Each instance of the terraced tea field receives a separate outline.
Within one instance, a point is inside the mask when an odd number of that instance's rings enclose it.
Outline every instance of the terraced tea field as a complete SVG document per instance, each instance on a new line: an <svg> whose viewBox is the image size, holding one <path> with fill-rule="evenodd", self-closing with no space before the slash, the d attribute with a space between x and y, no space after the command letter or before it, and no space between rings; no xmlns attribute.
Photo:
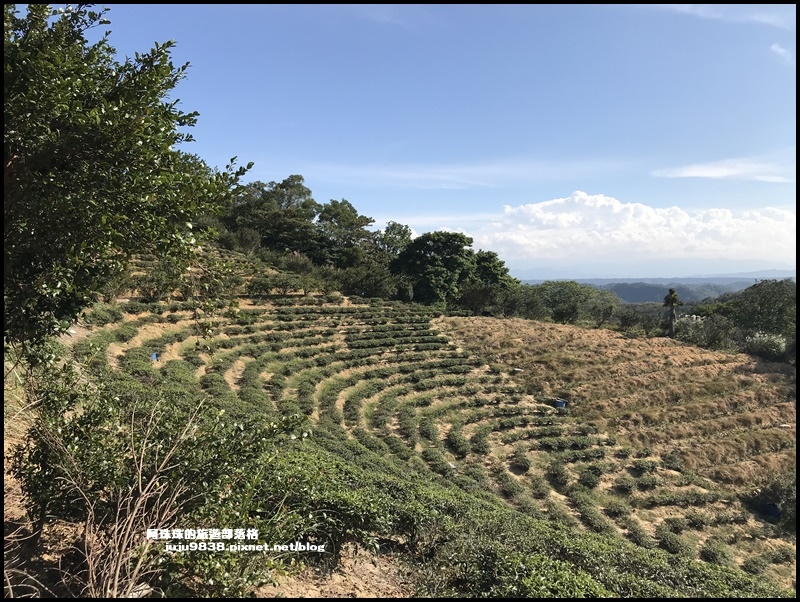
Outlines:
<svg viewBox="0 0 800 602"><path fill-rule="evenodd" d="M614 332L523 321L441 316L427 307L381 301L297 295L257 303L241 300L238 308L213 317L201 327L185 304L160 305L122 304L123 320L89 328L87 335L72 346L76 356L90 367L123 371L146 383L174 383L176 389L202 392L233 416L263 415L264 419L295 414L307 415L319 433L342 431L351 442L348 453L376 453L413 479L431 479L496 504L500 500L523 515L615 541L628 541L651 553L660 548L675 557L744 568L751 573L764 574L790 588L795 579L795 543L779 539L769 524L756 519L740 504L735 486L750 481L758 470L795 463L795 411L793 371L788 366L758 363L745 356L708 352L665 339L632 340ZM567 408L554 408L553 397L568 400Z"/></svg>
<svg viewBox="0 0 800 602"><path fill-rule="evenodd" d="M572 416L614 433L620 443L653 450L658 456L678 456L686 467L712 479L734 485L750 483L767 469L786 468L796 463L796 387L794 366L758 360L746 355L714 352L664 338L635 340L610 330L579 329L574 327L518 320L489 320L482 318L447 318L436 325L472 349L508 366L523 389L538 395L568 399Z"/></svg>

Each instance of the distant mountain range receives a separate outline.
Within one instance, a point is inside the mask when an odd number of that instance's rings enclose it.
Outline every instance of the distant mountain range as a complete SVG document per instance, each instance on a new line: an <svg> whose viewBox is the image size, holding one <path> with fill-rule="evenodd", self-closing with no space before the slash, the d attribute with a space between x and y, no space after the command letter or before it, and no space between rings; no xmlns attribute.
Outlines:
<svg viewBox="0 0 800 602"><path fill-rule="evenodd" d="M796 270L763 270L754 272L746 272L685 277L663 278L591 278L579 279L561 278L522 280L523 284L539 284L548 280L570 280L610 290L626 302L634 303L653 302L662 302L669 288L675 288L683 302L699 301L711 297L716 297L726 293L742 290L763 279L783 279L790 278L796 281Z"/></svg>
<svg viewBox="0 0 800 602"><path fill-rule="evenodd" d="M739 281L747 280L751 284L764 279L782 279L789 278L796 279L796 270L781 270L773 269L759 271L701 275L650 278L645 277L593 278L568 278L564 277L531 279L522 279L522 283L536 284L551 280L574 280L581 283L602 285L613 283L621 283L640 282L656 284L681 283L694 284L704 283L723 284L729 284Z"/></svg>

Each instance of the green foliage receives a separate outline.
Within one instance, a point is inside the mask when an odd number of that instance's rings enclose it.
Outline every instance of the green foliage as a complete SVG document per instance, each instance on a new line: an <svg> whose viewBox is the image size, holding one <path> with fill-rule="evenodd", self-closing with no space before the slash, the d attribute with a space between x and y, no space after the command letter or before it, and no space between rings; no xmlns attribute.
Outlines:
<svg viewBox="0 0 800 602"><path fill-rule="evenodd" d="M787 341L781 334L770 334L757 332L751 336L746 337L742 350L746 353L750 354L772 361L779 361L785 357L787 349Z"/></svg>
<svg viewBox="0 0 800 602"><path fill-rule="evenodd" d="M178 259L167 258L158 262L156 266L150 268L146 273L136 277L133 283L143 302L148 303L160 302L169 298L180 287L183 268Z"/></svg>
<svg viewBox="0 0 800 602"><path fill-rule="evenodd" d="M582 468L579 472L578 484L590 489L596 488L599 483L602 472L598 470L596 465L589 465Z"/></svg>
<svg viewBox="0 0 800 602"><path fill-rule="evenodd" d="M229 242L233 246L238 246L244 251L257 248L253 232L258 234L259 257L269 260L265 251L277 251L279 257L285 253L299 252L311 257L318 252L321 236L313 221L319 214L321 207L313 198L310 190L305 186L303 176L291 175L280 183L272 181L267 184L259 181L249 183L241 188L235 196L222 222L234 233ZM244 241L245 231L248 237Z"/></svg>
<svg viewBox="0 0 800 602"><path fill-rule="evenodd" d="M524 490L523 485L509 473L504 470L499 470L493 475L501 494L502 495L507 498L512 498L521 494Z"/></svg>
<svg viewBox="0 0 800 602"><path fill-rule="evenodd" d="M640 474L645 473L651 473L655 471L658 466L658 461L648 460L642 458L638 458L633 461L632 465L633 469L639 472Z"/></svg>
<svg viewBox="0 0 800 602"><path fill-rule="evenodd" d="M732 295L718 311L729 317L740 327L751 333L761 332L769 334L777 334L793 339L796 331L796 282L790 278L782 280L762 280L754 285Z"/></svg>
<svg viewBox="0 0 800 602"><path fill-rule="evenodd" d="M613 485L616 490L625 493L629 493L633 491L637 486L637 481L631 476L627 474L622 474L617 477L614 482Z"/></svg>
<svg viewBox="0 0 800 602"><path fill-rule="evenodd" d="M661 459L661 463L665 468L677 471L678 472L682 472L686 469L685 460L682 453L676 450L674 450L664 454Z"/></svg>
<svg viewBox="0 0 800 602"><path fill-rule="evenodd" d="M595 500L590 492L586 487L580 483L570 488L569 494L571 501L580 514L582 522L588 527L594 531L612 536L616 535L617 531L613 524L605 517L599 511Z"/></svg>
<svg viewBox="0 0 800 602"><path fill-rule="evenodd" d="M446 441L450 449L457 458L465 458L469 453L471 449L470 443L460 430L454 426L449 431L446 437Z"/></svg>
<svg viewBox="0 0 800 602"><path fill-rule="evenodd" d="M674 324L675 330L675 338L702 347L721 350L734 350L736 334L733 322L727 317L720 315L713 315L705 317L693 315L677 318Z"/></svg>
<svg viewBox="0 0 800 602"><path fill-rule="evenodd" d="M183 113L170 96L189 66L174 67L170 59L174 41L155 45L152 50L119 63L105 35L93 44L86 39L87 30L107 24L106 9L97 13L82 5L51 18L49 5L27 5L27 17L18 17L16 5L4 5L4 262L5 268L4 337L7 342L32 342L67 329L80 311L91 304L115 278L123 274L131 255L150 251L185 258L197 241L191 230L191 221L201 213L214 213L233 192L246 169L213 171L197 158L172 148L192 138L179 128L195 125L197 113ZM54 223L69 224L69 228L53 227Z"/></svg>
<svg viewBox="0 0 800 602"><path fill-rule="evenodd" d="M796 354L796 283L790 279L780 280L763 280L739 292L726 294L710 302L699 305L694 312L698 315L682 324L684 340L703 346L715 348L735 347L740 350L771 361L793 362Z"/></svg>
<svg viewBox="0 0 800 602"><path fill-rule="evenodd" d="M671 339L676 337L676 329L677 307L683 304L674 288L670 288L667 295L664 297L663 306L668 308L668 333Z"/></svg>
<svg viewBox="0 0 800 602"><path fill-rule="evenodd" d="M743 502L769 520L777 523L778 528L786 534L796 534L796 465L783 472L774 471L765 475L757 485L756 489L748 495L742 496Z"/></svg>
<svg viewBox="0 0 800 602"><path fill-rule="evenodd" d="M658 546L658 542L648 534L634 518L629 516L621 519L621 521L627 531L627 537L635 544L646 549L651 549Z"/></svg>
<svg viewBox="0 0 800 602"><path fill-rule="evenodd" d="M97 303L91 307L91 309L84 314L84 321L88 324L102 326L120 321L125 317L122 311L116 304Z"/></svg>
<svg viewBox="0 0 800 602"><path fill-rule="evenodd" d="M661 482L660 478L652 473L647 473L636 479L636 485L638 489L643 490L648 490L653 489L658 486Z"/></svg>
<svg viewBox="0 0 800 602"><path fill-rule="evenodd" d="M711 536L703 545L700 550L700 558L705 561L714 564L726 566L731 566L735 557L729 547L725 542Z"/></svg>
<svg viewBox="0 0 800 602"><path fill-rule="evenodd" d="M428 304L450 302L457 298L460 283L470 277L473 272L475 263L474 254L470 248L473 239L459 233L437 231L423 234L410 242L392 263L391 268L394 273L407 276L413 284L414 301Z"/></svg>
<svg viewBox="0 0 800 602"><path fill-rule="evenodd" d="M115 339L119 342L125 342L129 341L135 337L137 333L138 329L134 324L122 324L113 331Z"/></svg>
<svg viewBox="0 0 800 602"><path fill-rule="evenodd" d="M706 512L698 510L690 510L685 517L687 522L690 527L694 529L702 529L709 525L713 524L713 519L711 515Z"/></svg>
<svg viewBox="0 0 800 602"><path fill-rule="evenodd" d="M746 559L741 565L741 569L746 572L754 575L758 575L762 574L769 564L768 559L762 555L758 555Z"/></svg>
<svg viewBox="0 0 800 602"><path fill-rule="evenodd" d="M556 487L564 487L570 483L571 479L569 471L564 463L557 461L553 461L548 466L546 475Z"/></svg>
<svg viewBox="0 0 800 602"><path fill-rule="evenodd" d="M629 516L631 514L632 508L625 501L618 499L611 499L606 505L604 510L607 515L613 518L617 518Z"/></svg>
<svg viewBox="0 0 800 602"><path fill-rule="evenodd" d="M419 419L419 433L428 440L434 442L438 442L438 428L434 420L429 416L424 416Z"/></svg>
<svg viewBox="0 0 800 602"><path fill-rule="evenodd" d="M628 447L624 447L616 450L614 454L616 458L624 459L628 458L633 452L632 448Z"/></svg>
<svg viewBox="0 0 800 602"><path fill-rule="evenodd" d="M693 557L695 553L695 549L692 543L687 539L671 531L668 526L661 524L656 529L656 537L661 547L671 553L679 556L688 557Z"/></svg>
<svg viewBox="0 0 800 602"><path fill-rule="evenodd" d="M488 439L490 430L483 428L477 430L470 438L470 443L472 451L477 454L486 455L491 452L491 446Z"/></svg>
<svg viewBox="0 0 800 602"><path fill-rule="evenodd" d="M528 472L526 476L529 484L531 495L535 498L540 499L544 499L548 497L551 489L549 484L542 474Z"/></svg>
<svg viewBox="0 0 800 602"><path fill-rule="evenodd" d="M554 321L563 324L575 324L581 317L584 305L592 296L596 289L586 285L578 283L574 281L550 281L537 285L543 292L550 315Z"/></svg>
<svg viewBox="0 0 800 602"><path fill-rule="evenodd" d="M515 446L513 455L512 464L515 468L523 473L525 473L529 471L532 465L532 463L528 455L526 447L520 443L519 445Z"/></svg>
<svg viewBox="0 0 800 602"><path fill-rule="evenodd" d="M689 525L687 519L684 517L668 517L663 520L663 525L665 529L673 533L679 534L688 529Z"/></svg>
<svg viewBox="0 0 800 602"><path fill-rule="evenodd" d="M365 247L371 242L373 235L365 229L374 223L373 219L359 214L353 205L343 198L341 201L332 200L323 206L319 214L317 224L319 228L323 242L322 246L324 250L319 263L331 264L339 268L346 268L358 265L364 259Z"/></svg>
<svg viewBox="0 0 800 602"><path fill-rule="evenodd" d="M457 596L511 598L568 597L605 597L611 594L584 571L577 571L569 564L537 553L533 554L514 549L503 541L480 534L469 534L457 536L437 552L432 569L424 573L420 592L423 596L444 597ZM447 562L447 558L459 558L459 563Z"/></svg>

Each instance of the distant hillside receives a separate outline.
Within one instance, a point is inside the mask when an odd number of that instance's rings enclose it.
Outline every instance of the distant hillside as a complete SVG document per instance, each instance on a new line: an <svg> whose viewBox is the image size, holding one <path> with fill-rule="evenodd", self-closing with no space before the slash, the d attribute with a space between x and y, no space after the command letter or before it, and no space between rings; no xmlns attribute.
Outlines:
<svg viewBox="0 0 800 602"><path fill-rule="evenodd" d="M611 279L575 279L579 283L592 285L598 288L610 290L623 300L630 303L661 302L669 288L675 288L683 302L692 302L740 291L763 279L777 279L790 278L795 279L794 274L790 276L788 271L780 276L775 275L768 277L762 273L755 273L761 277L751 277L744 274L701 277L673 278ZM522 280L524 284L540 284L546 280Z"/></svg>
<svg viewBox="0 0 800 602"><path fill-rule="evenodd" d="M717 297L726 293L738 292L752 285L753 281L739 281L728 284L715 284L711 283L691 284L674 282L665 284L658 284L643 282L617 282L599 286L599 288L610 290L623 300L632 303L655 302L662 302L667 291L671 288L675 288L681 299L685 302L699 301L711 297Z"/></svg>

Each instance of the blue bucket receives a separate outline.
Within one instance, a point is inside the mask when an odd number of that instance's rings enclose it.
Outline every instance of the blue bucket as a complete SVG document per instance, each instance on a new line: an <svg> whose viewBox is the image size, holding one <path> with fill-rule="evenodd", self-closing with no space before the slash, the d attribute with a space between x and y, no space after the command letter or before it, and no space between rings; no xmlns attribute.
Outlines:
<svg viewBox="0 0 800 602"><path fill-rule="evenodd" d="M555 405L556 408L565 408L567 403L565 400L556 400Z"/></svg>

